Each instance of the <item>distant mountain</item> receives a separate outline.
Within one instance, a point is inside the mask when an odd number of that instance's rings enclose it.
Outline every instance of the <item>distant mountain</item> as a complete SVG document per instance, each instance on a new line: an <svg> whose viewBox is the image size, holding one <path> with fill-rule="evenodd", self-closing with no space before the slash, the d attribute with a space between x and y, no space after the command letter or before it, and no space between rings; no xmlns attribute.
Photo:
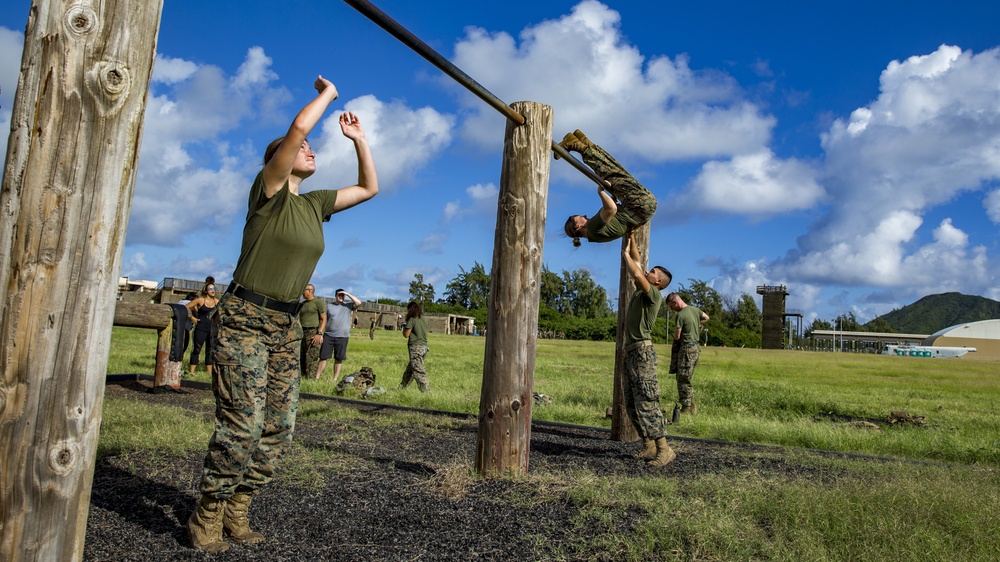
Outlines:
<svg viewBox="0 0 1000 562"><path fill-rule="evenodd" d="M914 303L892 311L873 320L885 320L898 333L932 334L944 328L959 324L991 319L1000 319L1000 302L979 296L972 296L954 292L926 296Z"/></svg>

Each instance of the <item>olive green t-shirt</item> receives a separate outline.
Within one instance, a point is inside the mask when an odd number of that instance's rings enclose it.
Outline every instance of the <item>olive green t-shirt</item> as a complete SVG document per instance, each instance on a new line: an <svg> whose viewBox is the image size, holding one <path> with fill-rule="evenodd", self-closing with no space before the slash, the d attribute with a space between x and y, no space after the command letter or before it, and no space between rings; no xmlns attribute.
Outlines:
<svg viewBox="0 0 1000 562"><path fill-rule="evenodd" d="M623 209L619 208L615 215L607 222L603 221L600 216L600 212L596 213L593 217L589 218L586 225L588 233L587 239L591 242L608 242L622 238L627 233L629 229L638 225L637 221Z"/></svg>
<svg viewBox="0 0 1000 562"><path fill-rule="evenodd" d="M422 345L427 346L427 341L428 323L426 319L422 317L417 317L411 318L404 324L404 330L408 329L412 330L408 338L408 346Z"/></svg>
<svg viewBox="0 0 1000 562"><path fill-rule="evenodd" d="M299 195L290 192L287 183L268 200L265 195L265 188L261 171L256 177L249 194L247 219L243 235L241 253L232 279L248 289L271 298L286 302L296 300L309 280L324 249L322 225L332 214L337 195L336 190L319 190Z"/></svg>
<svg viewBox="0 0 1000 562"><path fill-rule="evenodd" d="M629 344L644 340L650 340L653 326L659 310L663 301L662 295L657 287L651 285L648 292L636 291L630 299L626 313L626 326L625 343Z"/></svg>
<svg viewBox="0 0 1000 562"><path fill-rule="evenodd" d="M326 312L325 304L321 299L313 298L312 300L304 301L299 313L299 320L305 333L310 329L317 330L320 324L320 315ZM307 333L305 335L314 335Z"/></svg>
<svg viewBox="0 0 1000 562"><path fill-rule="evenodd" d="M683 343L698 343L700 340L700 330L701 326L700 321L702 311L697 307L689 305L677 312L676 319L676 325L681 328L681 337L680 341Z"/></svg>

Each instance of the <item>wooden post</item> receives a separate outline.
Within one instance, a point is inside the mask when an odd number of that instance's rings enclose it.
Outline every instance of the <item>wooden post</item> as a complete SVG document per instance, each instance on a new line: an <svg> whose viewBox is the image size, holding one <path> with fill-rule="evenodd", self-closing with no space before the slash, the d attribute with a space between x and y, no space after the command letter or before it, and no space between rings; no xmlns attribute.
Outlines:
<svg viewBox="0 0 1000 562"><path fill-rule="evenodd" d="M519 126L507 121L492 265L477 445L476 470L481 475L500 473L527 473L530 441L532 394L546 208L550 164L552 107L532 102L515 102L511 107L525 117L525 123Z"/></svg>
<svg viewBox="0 0 1000 562"><path fill-rule="evenodd" d="M75 0L33 0L30 8L0 195L0 378L0 552L6 560L81 560L100 423L117 279L134 183L144 113L162 4L162 0L81 3Z"/></svg>
<svg viewBox="0 0 1000 562"><path fill-rule="evenodd" d="M613 399L611 437L615 441L631 442L639 439L638 432L627 415L624 396L625 358L625 345L624 341L626 312L628 303L635 291L635 283L628 271L623 258L621 258L618 306ZM643 262L638 265L648 270L648 257L650 230L649 222L635 230L634 238L638 252ZM622 238L622 252L624 250L627 240Z"/></svg>
<svg viewBox="0 0 1000 562"><path fill-rule="evenodd" d="M173 340L172 336L174 320L171 318L166 327L158 330L158 335L153 385L154 387L167 386L176 389L180 389L180 378L181 362L173 361L169 361L169 355Z"/></svg>

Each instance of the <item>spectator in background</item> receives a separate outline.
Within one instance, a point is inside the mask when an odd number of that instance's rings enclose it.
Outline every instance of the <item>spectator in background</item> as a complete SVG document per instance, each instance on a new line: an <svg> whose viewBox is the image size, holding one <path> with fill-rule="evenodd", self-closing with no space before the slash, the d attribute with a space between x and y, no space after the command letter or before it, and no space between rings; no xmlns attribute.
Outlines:
<svg viewBox="0 0 1000 562"><path fill-rule="evenodd" d="M701 327L710 320L708 315L697 307L685 303L678 293L669 293L666 299L667 306L676 313L676 328L673 334L674 344L672 351L672 365L676 365L676 374L678 393L678 400L681 405L681 413L690 414L695 414L697 409L693 396L693 388L692 384L693 374L700 357L700 350L699 346Z"/></svg>
<svg viewBox="0 0 1000 562"><path fill-rule="evenodd" d="M422 308L419 303L412 301L408 305L402 332L403 336L409 338L407 343L409 362L403 374L400 388L404 389L410 384L411 380L415 380L420 391L426 393L429 389L429 381L424 365L424 360L428 352L427 338L428 328L428 321L422 317Z"/></svg>
<svg viewBox="0 0 1000 562"><path fill-rule="evenodd" d="M214 284L206 284L202 291L201 295L186 304L188 310L189 320L195 322L193 343L189 360L189 373L193 375L199 362L199 355L204 345L206 349L205 358L206 371L211 375L213 366L211 337L212 323L212 318L219 301L216 295L216 288Z"/></svg>
<svg viewBox="0 0 1000 562"><path fill-rule="evenodd" d="M185 323L184 330L184 337L183 352L186 352L189 346L190 338L190 332L195 324L190 310L188 310L188 316ZM194 292L189 292L176 304L186 305L198 297L198 294Z"/></svg>
<svg viewBox="0 0 1000 562"><path fill-rule="evenodd" d="M337 289L334 302L327 305L327 322L322 345L317 373L322 374L330 357L334 357L334 375L333 382L337 382L340 376L343 362L347 357L347 347L350 337L351 317L353 313L361 303L359 299L342 289Z"/></svg>
<svg viewBox="0 0 1000 562"><path fill-rule="evenodd" d="M303 332L300 361L302 378L319 378L318 366L320 361L320 352L323 341L323 335L327 321L326 307L320 299L315 298L315 286L309 283L303 292L303 302L299 314L299 318Z"/></svg>

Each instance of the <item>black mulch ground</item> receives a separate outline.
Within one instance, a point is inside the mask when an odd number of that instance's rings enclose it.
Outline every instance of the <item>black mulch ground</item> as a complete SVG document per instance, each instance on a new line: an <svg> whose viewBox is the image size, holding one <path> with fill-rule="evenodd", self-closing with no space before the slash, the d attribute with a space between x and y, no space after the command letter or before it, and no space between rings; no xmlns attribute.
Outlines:
<svg viewBox="0 0 1000 562"><path fill-rule="evenodd" d="M462 498L454 499L426 484L439 467L459 460L474 466L476 424L472 419L455 429L428 436L405 426L375 442L339 442L340 452L366 460L375 467L362 473L339 471L318 487L305 487L282 479L280 462L275 480L255 499L250 512L251 526L267 535L267 541L253 546L234 545L227 553L211 556L191 549L183 526L198 500L197 485L202 452L167 463L146 455L109 456L97 459L83 559L149 562L183 560L282 561L333 560L383 561L438 560L542 560L552 558L614 559L609 553L579 551L579 522L570 524L579 507L561 501L530 502L511 500L524 497L525 484L509 480L475 480ZM808 470L781 455L746 455L746 447L670 439L678 458L664 469L651 469L631 457L638 445L611 441L606 430L534 426L532 434L529 469L557 473L576 470L626 477L652 474L674 479L705 472L754 469L789 475ZM149 382L109 382L106 395L184 406L209 415L211 391L188 389L188 394L148 394ZM296 426L295 441L307 446L325 447L331 427L303 420ZM618 519L611 530L603 523L592 531L628 534L641 512L630 518Z"/></svg>

